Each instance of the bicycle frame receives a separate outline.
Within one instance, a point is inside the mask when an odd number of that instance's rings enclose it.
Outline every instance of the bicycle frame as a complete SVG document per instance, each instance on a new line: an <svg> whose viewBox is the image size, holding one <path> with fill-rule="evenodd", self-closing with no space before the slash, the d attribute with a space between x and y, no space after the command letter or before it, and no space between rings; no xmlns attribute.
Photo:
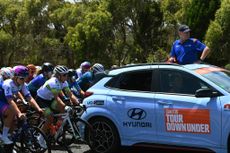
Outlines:
<svg viewBox="0 0 230 153"><path fill-rule="evenodd" d="M63 131L63 129L67 122L69 123L67 124L69 124L72 131L73 131L73 135L75 139L78 139L80 135L80 131L77 130L72 123L71 118L71 114L72 116L71 112L67 112L65 113L53 114L52 117L55 118L62 118L62 122L61 125L56 132L56 133L53 137L56 142L57 140L61 135ZM41 128L43 124L47 121L47 119L43 119L39 125L36 127ZM76 110L71 110L74 111Z"/></svg>
<svg viewBox="0 0 230 153"><path fill-rule="evenodd" d="M73 134L75 139L80 138L76 135L76 131L80 135L78 131L77 131L76 130L73 126L72 122L70 118L70 112L65 113L55 114L52 116L59 118L61 117L63 120L61 125L58 129L55 135L54 136L54 137L56 141L61 134L62 134L64 126L66 125L66 122L68 122L70 126L71 130L72 128Z"/></svg>

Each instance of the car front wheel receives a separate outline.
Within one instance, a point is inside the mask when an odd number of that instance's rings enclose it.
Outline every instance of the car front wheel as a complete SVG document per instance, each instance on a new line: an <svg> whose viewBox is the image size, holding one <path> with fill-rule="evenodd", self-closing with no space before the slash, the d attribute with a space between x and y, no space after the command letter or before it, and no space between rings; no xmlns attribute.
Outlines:
<svg viewBox="0 0 230 153"><path fill-rule="evenodd" d="M92 125L94 133L94 144L91 149L96 153L109 153L116 152L118 149L120 145L120 141L119 136L117 130L115 126L110 120L103 118L96 118L90 121L91 126Z"/></svg>

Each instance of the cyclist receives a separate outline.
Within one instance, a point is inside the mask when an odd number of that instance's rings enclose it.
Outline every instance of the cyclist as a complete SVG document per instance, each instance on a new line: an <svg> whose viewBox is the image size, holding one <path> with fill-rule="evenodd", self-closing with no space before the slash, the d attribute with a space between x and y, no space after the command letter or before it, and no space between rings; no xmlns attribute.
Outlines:
<svg viewBox="0 0 230 153"><path fill-rule="evenodd" d="M96 76L101 73L104 73L104 66L102 64L98 63L97 63L93 65L90 71L87 72L82 75L82 77L77 80L78 85L80 86L80 90L78 91L81 92L79 93L84 92L91 86L95 83L95 80L98 80Z"/></svg>
<svg viewBox="0 0 230 153"><path fill-rule="evenodd" d="M86 61L82 63L81 62L80 69L79 67L76 71L77 76L76 74L76 79L82 77L82 76L85 72L89 71L91 66L90 62Z"/></svg>
<svg viewBox="0 0 230 153"><path fill-rule="evenodd" d="M29 71L29 75L26 79L25 82L28 83L35 77L36 72L36 68L34 64L28 64L27 67Z"/></svg>
<svg viewBox="0 0 230 153"><path fill-rule="evenodd" d="M54 75L50 79L45 82L45 84L38 89L37 94L36 100L41 107L44 108L45 108L45 116L46 116L48 120L44 125L42 129L46 134L48 131L48 125L49 127L51 120L52 122L52 113L55 112L63 112L67 109L70 109L70 107L66 106L64 102L62 100L60 96L61 93L62 95L62 90L65 92L70 99L72 103L74 103L76 106L79 103L76 97L73 95L68 86L67 79L68 72L68 68L65 66L61 65L57 65L54 69Z"/></svg>
<svg viewBox="0 0 230 153"><path fill-rule="evenodd" d="M12 68L8 67L3 67L2 69L1 67L0 74L0 83L2 84L4 80L13 78L13 72Z"/></svg>
<svg viewBox="0 0 230 153"><path fill-rule="evenodd" d="M76 81L75 77L76 71L73 69L69 69L68 76L68 81L67 79L69 87L71 91L78 99L78 100L84 97L84 91L80 90L80 87Z"/></svg>
<svg viewBox="0 0 230 153"><path fill-rule="evenodd" d="M9 129L13 127L13 123L15 116L16 116L21 119L25 117L25 115L21 112L17 106L15 101L15 97L18 98L18 94L20 90L21 92L31 105L34 108L39 112L43 112L43 110L38 106L36 102L32 97L26 87L25 82L26 77L28 77L28 69L24 66L20 65L13 67L14 73L14 78L10 79L4 81L1 88L0 89L0 113L3 118L4 125L2 134L2 138L1 138L5 145L6 144L11 144L12 142L8 137L8 135Z"/></svg>
<svg viewBox="0 0 230 153"><path fill-rule="evenodd" d="M36 97L37 93L37 91L45 82L46 81L51 78L53 72L54 66L50 63L47 62L43 64L41 70L40 74L38 74L33 80L32 79L28 85L28 88L31 93L32 96L35 97Z"/></svg>

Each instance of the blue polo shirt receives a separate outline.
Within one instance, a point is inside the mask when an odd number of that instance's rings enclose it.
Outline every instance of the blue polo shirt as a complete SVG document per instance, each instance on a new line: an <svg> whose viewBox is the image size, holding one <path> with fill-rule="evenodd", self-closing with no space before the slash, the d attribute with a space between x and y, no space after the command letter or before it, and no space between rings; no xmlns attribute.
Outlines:
<svg viewBox="0 0 230 153"><path fill-rule="evenodd" d="M190 38L187 40L183 43L182 44L180 40L176 40L173 44L172 49L171 47L170 57L176 57L178 64L190 64L195 62L198 61L198 56L197 58L198 53L204 52L203 51L206 46L206 45L202 43L198 40L193 38Z"/></svg>

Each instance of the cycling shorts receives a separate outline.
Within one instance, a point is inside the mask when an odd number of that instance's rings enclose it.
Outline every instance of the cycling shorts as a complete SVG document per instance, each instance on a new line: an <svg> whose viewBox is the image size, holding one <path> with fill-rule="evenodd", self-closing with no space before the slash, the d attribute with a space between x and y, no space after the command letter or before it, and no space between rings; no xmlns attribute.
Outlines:
<svg viewBox="0 0 230 153"><path fill-rule="evenodd" d="M44 108L51 107L53 100L46 100L38 96L37 95L35 99L37 103L41 108Z"/></svg>
<svg viewBox="0 0 230 153"><path fill-rule="evenodd" d="M54 100L46 100L38 96L37 95L35 99L37 103L41 108L45 108L45 116L47 115L51 115L53 113L57 113L58 111L56 107L57 106L57 102Z"/></svg>

